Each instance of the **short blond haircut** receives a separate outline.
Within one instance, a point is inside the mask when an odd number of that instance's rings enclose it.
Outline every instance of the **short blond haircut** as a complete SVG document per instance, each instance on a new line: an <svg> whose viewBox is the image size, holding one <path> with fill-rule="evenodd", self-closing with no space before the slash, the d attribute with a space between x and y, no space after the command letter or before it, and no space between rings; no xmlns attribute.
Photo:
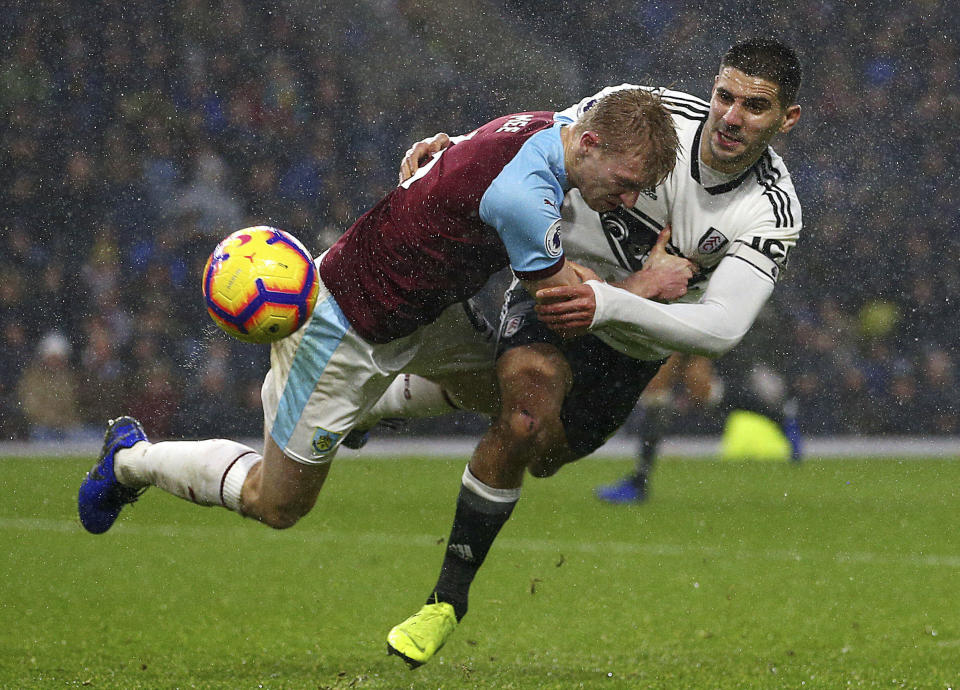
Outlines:
<svg viewBox="0 0 960 690"><path fill-rule="evenodd" d="M575 129L579 132L592 131L597 133L602 147L614 153L620 153L643 149L645 162L651 174L661 181L672 171L676 164L679 142L672 117L656 94L646 89L621 89L607 94L581 116L575 124Z"/></svg>

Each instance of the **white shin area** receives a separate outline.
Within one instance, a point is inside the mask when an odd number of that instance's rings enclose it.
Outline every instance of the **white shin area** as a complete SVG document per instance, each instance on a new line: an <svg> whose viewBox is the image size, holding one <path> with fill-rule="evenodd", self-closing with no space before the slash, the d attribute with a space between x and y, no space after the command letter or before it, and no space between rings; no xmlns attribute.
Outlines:
<svg viewBox="0 0 960 690"><path fill-rule="evenodd" d="M393 381L371 410L359 421L358 428L369 429L379 420L387 418L418 418L439 416L460 410L441 385L420 376L409 374L400 374Z"/></svg>
<svg viewBox="0 0 960 690"><path fill-rule="evenodd" d="M259 453L242 444L224 438L198 441L168 441L155 443L141 442L128 449L118 450L115 456L114 470L120 483L133 487L156 486L174 495L201 505L221 505L239 513L240 493L245 479L251 468L263 458Z"/></svg>

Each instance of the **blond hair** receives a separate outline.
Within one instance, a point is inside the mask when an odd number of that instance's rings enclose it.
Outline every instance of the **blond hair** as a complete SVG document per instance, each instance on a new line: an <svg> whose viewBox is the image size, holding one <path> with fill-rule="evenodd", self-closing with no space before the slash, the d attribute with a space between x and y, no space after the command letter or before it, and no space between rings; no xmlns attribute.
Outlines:
<svg viewBox="0 0 960 690"><path fill-rule="evenodd" d="M647 169L658 180L663 180L675 167L679 142L672 117L656 94L646 89L621 89L609 93L598 101L578 119L574 126L578 132L592 131L597 133L602 147L613 153L621 153L641 149Z"/></svg>

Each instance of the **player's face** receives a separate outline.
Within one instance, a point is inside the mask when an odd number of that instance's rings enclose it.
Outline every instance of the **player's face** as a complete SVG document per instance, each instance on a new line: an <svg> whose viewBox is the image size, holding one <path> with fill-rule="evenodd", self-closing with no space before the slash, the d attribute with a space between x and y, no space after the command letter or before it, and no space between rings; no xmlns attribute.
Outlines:
<svg viewBox="0 0 960 690"><path fill-rule="evenodd" d="M646 168L642 151L622 152L610 152L597 144L587 146L583 149L576 171L571 171L571 181L581 192L583 199L590 208L599 212L611 210L622 204L627 207L633 206L642 190L654 187L659 181L653 177Z"/></svg>
<svg viewBox="0 0 960 690"><path fill-rule="evenodd" d="M760 157L775 134L788 132L799 118L800 106L795 104L784 109L777 99L779 88L777 84L758 77L750 76L732 67L724 67L716 77L710 103L710 110L703 134L700 153L703 160L709 167L724 173L735 173L745 170Z"/></svg>

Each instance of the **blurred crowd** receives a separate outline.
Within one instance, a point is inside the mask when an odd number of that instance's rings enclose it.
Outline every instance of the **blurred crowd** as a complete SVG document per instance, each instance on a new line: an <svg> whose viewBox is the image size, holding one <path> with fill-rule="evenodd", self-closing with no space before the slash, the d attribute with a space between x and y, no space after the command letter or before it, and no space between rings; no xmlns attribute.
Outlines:
<svg viewBox="0 0 960 690"><path fill-rule="evenodd" d="M439 129L460 134L501 113L563 107L606 85L625 81L669 85L707 98L720 56L732 42L753 35L776 35L797 46L805 66L801 124L774 146L790 167L803 205L805 232L766 314L727 366L761 360L783 375L806 434L960 434L956 308L960 293L960 210L955 193L959 165L958 32L944 3L839 3L817 0L779 11L762 2L726 2L721 13L696 11L675 0L608 0L604 2L356 0L352 3L106 0L97 3L39 0L11 3L0 14L0 229L0 438L65 440L96 437L110 415L133 413L156 437L257 436L262 428L258 389L269 360L265 349L229 340L212 326L201 303L199 273L214 244L234 229L255 224L282 226L319 252L395 183L399 159L410 143ZM711 430L691 416L677 431ZM441 422L426 429L455 430Z"/></svg>

